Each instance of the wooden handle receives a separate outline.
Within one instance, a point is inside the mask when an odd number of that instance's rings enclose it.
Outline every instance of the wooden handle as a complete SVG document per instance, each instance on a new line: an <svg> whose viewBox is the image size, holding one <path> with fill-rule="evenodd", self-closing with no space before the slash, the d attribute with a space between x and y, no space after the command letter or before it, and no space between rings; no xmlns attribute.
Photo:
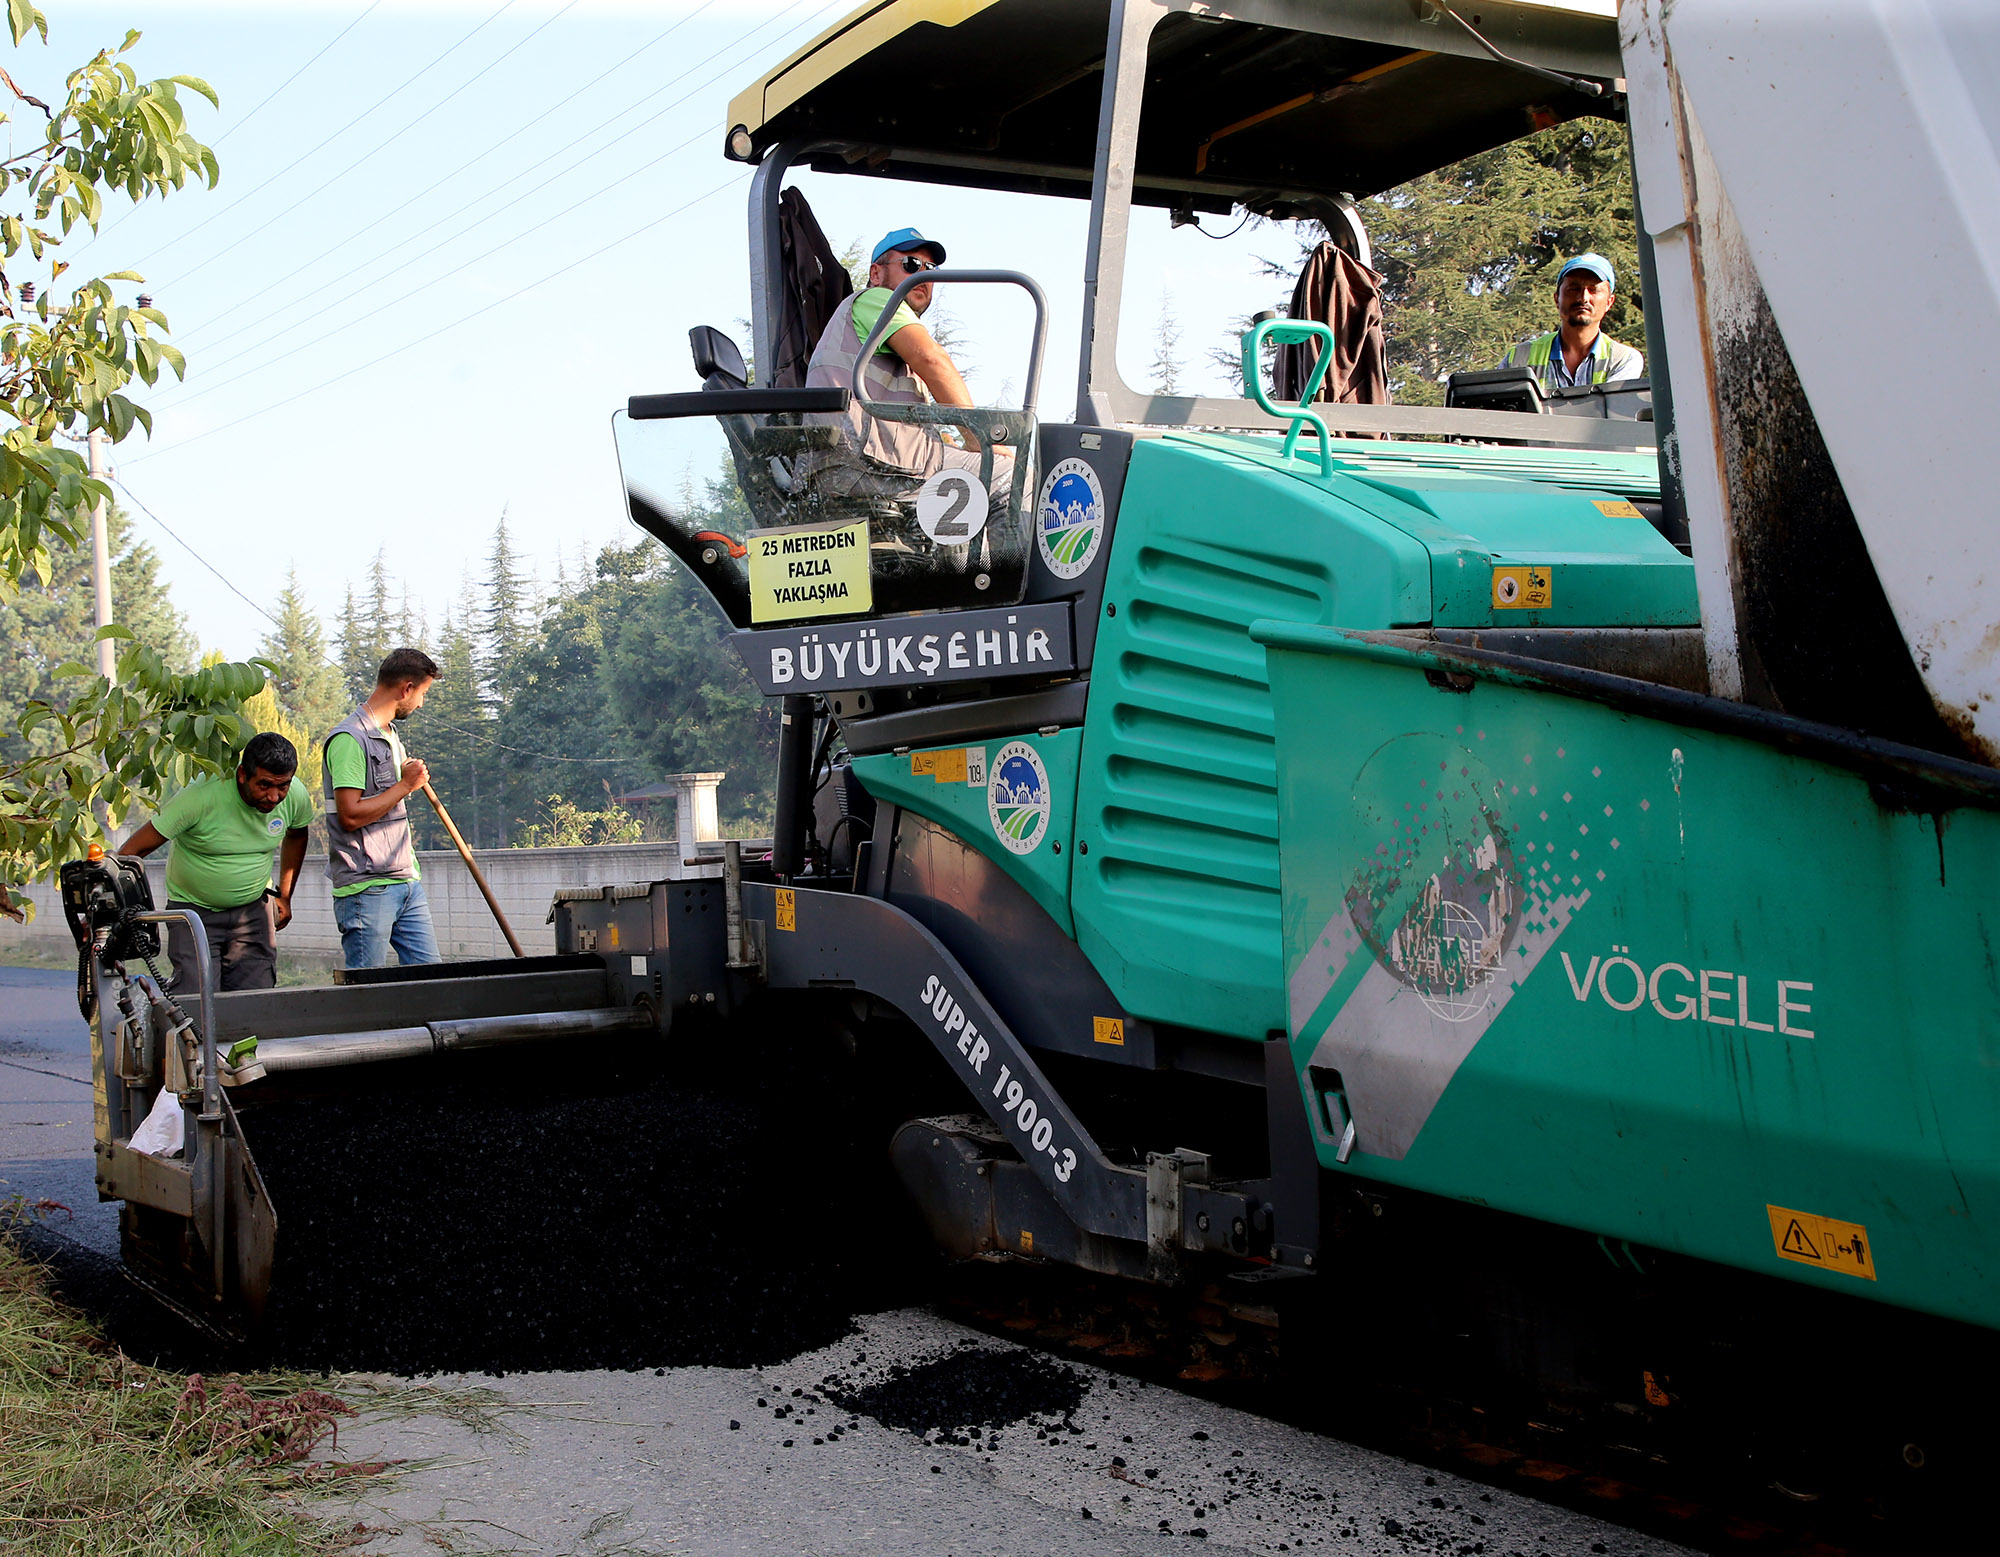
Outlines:
<svg viewBox="0 0 2000 1557"><path fill-rule="evenodd" d="M513 953L517 958L525 956L525 952L465 841L432 786L427 782L423 787L423 792L433 806L477 885Z"/></svg>

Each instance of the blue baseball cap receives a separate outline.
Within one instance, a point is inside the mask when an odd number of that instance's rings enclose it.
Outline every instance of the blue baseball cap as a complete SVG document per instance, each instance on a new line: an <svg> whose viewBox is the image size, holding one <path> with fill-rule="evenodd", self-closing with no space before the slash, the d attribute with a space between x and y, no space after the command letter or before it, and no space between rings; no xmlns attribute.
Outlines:
<svg viewBox="0 0 2000 1557"><path fill-rule="evenodd" d="M871 255L871 263L880 260L884 254L893 251L913 252L927 249L938 266L943 266L946 260L946 253L942 245L925 237L915 227L907 227L888 232L874 248Z"/></svg>
<svg viewBox="0 0 2000 1557"><path fill-rule="evenodd" d="M1615 269L1607 258L1594 252L1588 252L1569 259L1560 269L1554 285L1559 289L1566 276L1573 271L1584 270L1596 275L1615 291L1616 285Z"/></svg>

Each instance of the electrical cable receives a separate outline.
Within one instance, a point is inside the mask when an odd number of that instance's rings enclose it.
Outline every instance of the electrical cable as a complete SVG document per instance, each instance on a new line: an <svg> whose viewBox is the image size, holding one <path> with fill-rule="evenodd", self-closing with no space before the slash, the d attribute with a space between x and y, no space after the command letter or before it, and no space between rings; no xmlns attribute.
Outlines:
<svg viewBox="0 0 2000 1557"><path fill-rule="evenodd" d="M238 587L142 501L120 477L114 475L111 480L138 508L234 594L267 620L282 630L282 622ZM515 747L434 717L432 724L503 751L542 760L587 765L631 764L636 758L586 758L537 752L528 749ZM329 656L324 656L324 664L345 675L345 668Z"/></svg>
<svg viewBox="0 0 2000 1557"><path fill-rule="evenodd" d="M213 144L217 147L274 100L381 5L384 0L371 0L370 4L354 19L267 96L218 136Z"/></svg>
<svg viewBox="0 0 2000 1557"><path fill-rule="evenodd" d="M581 199L469 259L454 263L449 269L379 306L373 313L381 314L456 276L536 232L558 222L598 199L629 184L635 174L678 153L710 133L706 128L679 145L619 175ZM164 408L173 409L227 388L367 322L373 315L358 313L308 341L285 349L277 358L246 368L234 375L162 402ZM258 344L269 345L310 321L302 321ZM247 347L218 366L225 366L252 353L258 347ZM364 287L326 307L329 312L362 291Z"/></svg>
<svg viewBox="0 0 2000 1557"><path fill-rule="evenodd" d="M620 110L571 141L421 229L324 283L329 288L427 235L497 193L518 183L522 177L538 168L563 157L572 149L642 106L696 70L745 43L757 32L805 4L808 0L795 0L785 11L738 36L690 69ZM372 311L379 313L402 302L516 241L537 231L593 200L619 187L651 164L677 154L702 139L710 132L705 128L664 152L650 156L642 163L554 217L546 218L469 261L455 262L451 269ZM434 251L458 240L517 205L521 204L621 143L615 139L580 158L567 162L559 173L516 194L505 203L433 244ZM329 301L321 301L316 315L283 327L258 341L206 366L212 371L236 363L259 348L273 344L291 332L312 324L316 318L338 309L389 278L378 276ZM268 313L209 343L209 348L214 349L297 306L295 300L281 305ZM731 67L726 67L697 83L658 112L663 114L685 103L715 81ZM245 375L239 374L220 383L212 383L170 399L165 404L180 404L235 382ZM343 330L363 321L366 316L358 316L329 334ZM816 16L844 4L846 0L834 0L834 5L822 6ZM256 372L273 364L265 363L247 371ZM287 348L286 357L305 347ZM328 338L323 334L308 345ZM309 268L316 260L299 269Z"/></svg>
<svg viewBox="0 0 2000 1557"><path fill-rule="evenodd" d="M491 143L470 159L383 214L367 225L349 234L333 246L262 288L265 293L273 291L372 231L394 216L437 190L469 169L492 155L501 148L611 75L627 67L642 55L664 41L682 26L713 6L719 0L703 0L700 4L636 51L591 79L497 141ZM193 326L177 338L182 341L190 339L239 311L246 303L237 303L225 308L219 313ZM404 246L423 234L419 233L398 243L353 267L325 285L335 285L356 271ZM276 316L295 304L288 304L261 317L245 328L253 328L257 324ZM479 201L475 200L450 214L455 215ZM241 329L221 339L232 339ZM487 192L489 194L500 188L505 188L504 183ZM486 194L477 198L484 199Z"/></svg>
<svg viewBox="0 0 2000 1557"><path fill-rule="evenodd" d="M172 279L158 284L162 290L182 283L265 231L268 227L324 194L327 189L370 160L446 105L572 10L581 0L566 0L565 4L522 38L417 116L330 178L316 181L311 189L290 205Z"/></svg>
<svg viewBox="0 0 2000 1557"><path fill-rule="evenodd" d="M211 149L218 146L300 78L314 64L383 4L383 0L372 0L369 5L264 99L216 137ZM141 202L135 201L130 207L92 232L91 238L77 249L78 256L132 214Z"/></svg>
<svg viewBox="0 0 2000 1557"><path fill-rule="evenodd" d="M568 263L523 286L417 338L306 389L232 420L126 463L136 464L179 450L298 401L412 349L500 307L638 237L729 188L741 184L748 175L735 175L721 184L574 261Z"/></svg>
<svg viewBox="0 0 2000 1557"><path fill-rule="evenodd" d="M502 4L457 41L373 104L290 163L236 199L169 241L140 263L147 264L285 177L302 164L390 101L460 48L519 1L503 0Z"/></svg>

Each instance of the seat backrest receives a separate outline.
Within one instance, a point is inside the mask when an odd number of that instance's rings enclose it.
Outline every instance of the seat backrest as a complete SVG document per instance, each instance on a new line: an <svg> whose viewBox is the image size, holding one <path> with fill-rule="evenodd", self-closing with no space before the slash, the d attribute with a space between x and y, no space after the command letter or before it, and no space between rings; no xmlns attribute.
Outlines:
<svg viewBox="0 0 2000 1557"><path fill-rule="evenodd" d="M747 369L741 351L732 339L715 327L697 326L690 330L689 337L696 373L702 379L704 388L721 390L747 388Z"/></svg>

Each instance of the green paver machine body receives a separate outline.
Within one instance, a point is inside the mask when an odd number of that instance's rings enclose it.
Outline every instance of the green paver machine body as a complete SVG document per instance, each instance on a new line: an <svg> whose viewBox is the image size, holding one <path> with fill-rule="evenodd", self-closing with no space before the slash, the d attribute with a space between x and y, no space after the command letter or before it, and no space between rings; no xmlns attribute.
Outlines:
<svg viewBox="0 0 2000 1557"><path fill-rule="evenodd" d="M1014 443L1033 480L994 504L993 533L1032 533L1020 610L1066 610L1056 664L1015 674L970 595L913 617L750 619L741 574L678 523L638 471L648 422L717 414L700 396L637 397L619 435L635 512L730 610L746 665L788 708L777 827L770 946L814 915L861 936L838 895L879 896L924 923L1030 1051L1062 1056L1072 1100L1090 1095L1092 1070L1192 1073L1265 1091L1269 1178L1243 1178L1249 1240L1147 1226L1156 1275L1163 1246L1251 1255L1270 1273L1312 1268L1320 1237L1296 1193L1302 1149L1320 1183L1396 1186L1514 1215L1640 1246L1990 1325L2000 1324L1990 1206L2000 1155L1991 913L1996 775L1939 733L1932 707L1905 718L1862 692L1850 729L1709 693L1714 658L1678 472L1663 479L1653 433L1673 429L1664 336L1650 320L1653 402L1636 422L1415 407L1274 405L1258 381L1267 323L1243 350L1255 403L1137 393L1113 361L1128 222L1136 205L1312 218L1365 261L1355 197L1547 124L1624 102L1613 22L1532 5L1486 7L1481 30L1429 6L948 3L899 2L858 11L742 94L731 108L729 155L756 164L751 243L756 360L769 362L783 311L777 194L791 166L1091 199L1076 421L1036 424L1032 391ZM898 1162L948 1248L1042 1253L1115 1270L1074 1190L1048 1185L1083 1241L1046 1225L1048 1206L966 1188L898 1143ZM815 696L878 810L869 842L834 873L800 846ZM769 421L753 453L785 449L787 413L828 408L725 379L708 381ZM943 680L862 673L874 637L944 665ZM1151 1204L1197 1156L1146 1143ZM1885 643L1861 610L1848 632L1867 654ZM874 557L910 551L875 525Z"/></svg>

